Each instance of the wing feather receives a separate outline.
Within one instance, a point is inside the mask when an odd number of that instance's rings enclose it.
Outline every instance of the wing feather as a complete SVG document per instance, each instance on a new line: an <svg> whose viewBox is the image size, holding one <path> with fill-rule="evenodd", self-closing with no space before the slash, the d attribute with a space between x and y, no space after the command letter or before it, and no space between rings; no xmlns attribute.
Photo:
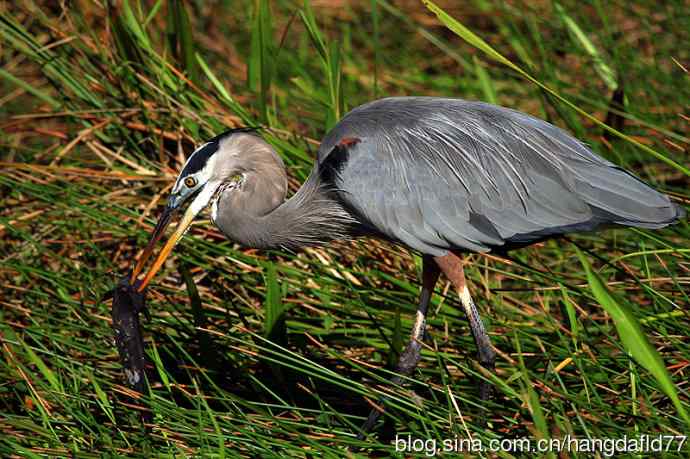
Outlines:
<svg viewBox="0 0 690 459"><path fill-rule="evenodd" d="M440 255L451 249L486 251L515 243L525 243L568 231L590 230L609 223L654 227L663 226L677 219L681 212L666 196L655 191L635 177L595 154L583 144L555 126L520 112L479 102L434 98L389 98L366 104L350 112L323 140L318 157L319 164L337 163L337 172L333 179L342 199L372 230L426 253ZM357 138L357 142L349 143L346 157L340 156L343 148L335 148L344 138Z"/></svg>

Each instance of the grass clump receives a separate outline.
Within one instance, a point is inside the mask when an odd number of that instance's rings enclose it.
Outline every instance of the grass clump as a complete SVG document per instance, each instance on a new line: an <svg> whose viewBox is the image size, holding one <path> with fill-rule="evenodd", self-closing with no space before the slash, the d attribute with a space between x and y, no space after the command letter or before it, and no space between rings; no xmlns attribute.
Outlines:
<svg viewBox="0 0 690 459"><path fill-rule="evenodd" d="M388 428L359 442L355 436L371 406L365 402L392 391L388 416L400 437L438 439L559 438L617 438L640 435L681 435L687 433L689 350L688 286L690 229L686 221L662 231L614 230L553 241L512 253L512 261L471 254L466 272L499 356L496 376L482 374L474 359L474 344L455 294L440 284L429 317L429 340L413 382L401 390L384 384L413 320L418 288L419 256L377 241L358 241L294 254L248 250L233 246L209 223L195 225L149 291L150 320L144 323L153 376L151 392L137 399L125 385L110 329L109 305L100 299L129 267L147 238L175 174L194 145L228 127L257 124L286 161L293 191L310 171L319 139L349 108L384 95L437 95L489 100L537 115L573 132L595 150L686 205L689 201L687 116L689 48L684 47L690 28L684 2L619 4L479 1L457 7L447 3L345 2L339 5L265 1L76 3L66 10L53 2L25 1L0 4L0 128L3 140L0 168L0 346L0 453L4 456L248 456L341 456L356 446L364 456L395 454ZM637 358L605 297L612 292L649 343L652 368ZM484 408L478 403L476 381L490 376L496 387L494 400ZM665 456L682 458L688 451L676 451L677 441ZM139 413L144 411L153 421L142 427ZM590 261L582 266L578 249Z"/></svg>

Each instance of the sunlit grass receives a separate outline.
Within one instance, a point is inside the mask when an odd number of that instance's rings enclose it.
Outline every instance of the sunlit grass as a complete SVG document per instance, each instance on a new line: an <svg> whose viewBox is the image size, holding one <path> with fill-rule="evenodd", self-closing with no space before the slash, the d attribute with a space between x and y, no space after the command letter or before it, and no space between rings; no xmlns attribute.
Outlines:
<svg viewBox="0 0 690 459"><path fill-rule="evenodd" d="M391 432L419 439L605 437L688 433L682 410L688 410L690 230L686 221L662 231L614 230L549 242L511 253L511 260L471 255L466 273L498 354L496 375L486 375L476 363L474 344L455 293L440 282L429 313L429 335L418 372L405 388L393 388L384 383L412 325L418 292L419 256L378 241L355 241L294 254L240 249L230 244L208 221L196 224L154 282L147 296L151 320L143 320L151 366L152 392L141 398L127 389L112 338L109 304L100 300L125 272L145 243L175 173L192 146L228 126L257 125L286 161L294 191L310 170L320 137L348 110L377 96L406 94L437 95L488 100L532 113L570 130L598 152L684 203L690 203L686 103L690 98L687 72L689 23L683 2L617 4L476 2L459 7L439 2L438 17L423 5L356 2L338 7L262 1L188 6L179 1L123 4L110 10L87 2L63 11L51 3L27 1L0 5L0 128L3 134L0 162L0 346L0 453L4 456L190 455L227 457L342 456L354 446L362 456L392 454ZM390 393L389 424L360 442L355 438L372 402ZM638 329L661 358L650 368L630 347ZM477 380L483 376L495 382L495 398L485 406L479 404ZM637 323L627 333L606 300L606 291L625 305L625 319ZM671 398L662 373L668 374L678 395L676 406ZM608 122L626 137L609 133L595 120ZM587 272L577 255L580 249L593 268ZM153 420L143 427L139 413L146 411ZM621 104L613 96L613 87L624 89Z"/></svg>

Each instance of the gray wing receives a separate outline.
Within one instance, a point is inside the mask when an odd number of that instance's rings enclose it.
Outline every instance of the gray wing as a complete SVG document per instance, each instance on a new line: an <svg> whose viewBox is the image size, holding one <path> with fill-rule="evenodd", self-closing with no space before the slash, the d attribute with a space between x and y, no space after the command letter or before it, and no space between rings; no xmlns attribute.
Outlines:
<svg viewBox="0 0 690 459"><path fill-rule="evenodd" d="M682 210L671 202L667 196L655 191L635 177L593 153L581 143L557 127L520 112L484 103L450 99L411 97L382 99L359 107L348 113L324 139L319 150L318 163L336 170L332 178L341 198L363 222L373 230L425 253L442 256L451 248L485 252L494 248L523 245L560 233L591 230L603 224L615 224L654 228L665 226L680 217Z"/></svg>

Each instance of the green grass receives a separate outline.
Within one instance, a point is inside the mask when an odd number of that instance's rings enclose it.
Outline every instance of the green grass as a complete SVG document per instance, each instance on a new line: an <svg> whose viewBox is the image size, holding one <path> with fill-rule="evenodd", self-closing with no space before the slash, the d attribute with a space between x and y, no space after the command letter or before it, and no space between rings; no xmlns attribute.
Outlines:
<svg viewBox="0 0 690 459"><path fill-rule="evenodd" d="M0 283L0 456L69 456L340 457L358 446L353 455L394 455L393 435L424 439L549 438L607 438L688 434L690 351L688 222L660 231L621 229L551 241L512 253L512 260L468 255L468 281L499 355L496 376L484 374L476 363L474 344L457 298L445 281L439 284L428 321L430 334L419 369L404 389L384 384L411 327L419 288L420 256L378 241L361 240L293 254L242 249L225 240L209 222L200 222L191 230L149 289L150 320L142 319L152 368L151 393L137 398L126 387L110 329L110 305L100 300L127 270L144 244L176 172L192 147L227 126L259 125L287 163L293 192L310 171L319 139L348 109L381 95L440 95L486 100L526 111L564 127L605 156L686 205L690 202L687 114L690 18L685 2L530 2L506 4L496 1L402 3L372 0L312 5L289 1L125 2L108 10L95 2L76 2L65 12L52 2L23 1L0 4ZM361 442L355 436L374 400L390 392L389 423ZM489 377L496 386L494 400L483 407L477 399L479 377ZM677 441L665 457L684 457L690 449L676 453ZM504 452L501 457L531 457L530 453ZM153 418L145 427L139 417L144 410Z"/></svg>

